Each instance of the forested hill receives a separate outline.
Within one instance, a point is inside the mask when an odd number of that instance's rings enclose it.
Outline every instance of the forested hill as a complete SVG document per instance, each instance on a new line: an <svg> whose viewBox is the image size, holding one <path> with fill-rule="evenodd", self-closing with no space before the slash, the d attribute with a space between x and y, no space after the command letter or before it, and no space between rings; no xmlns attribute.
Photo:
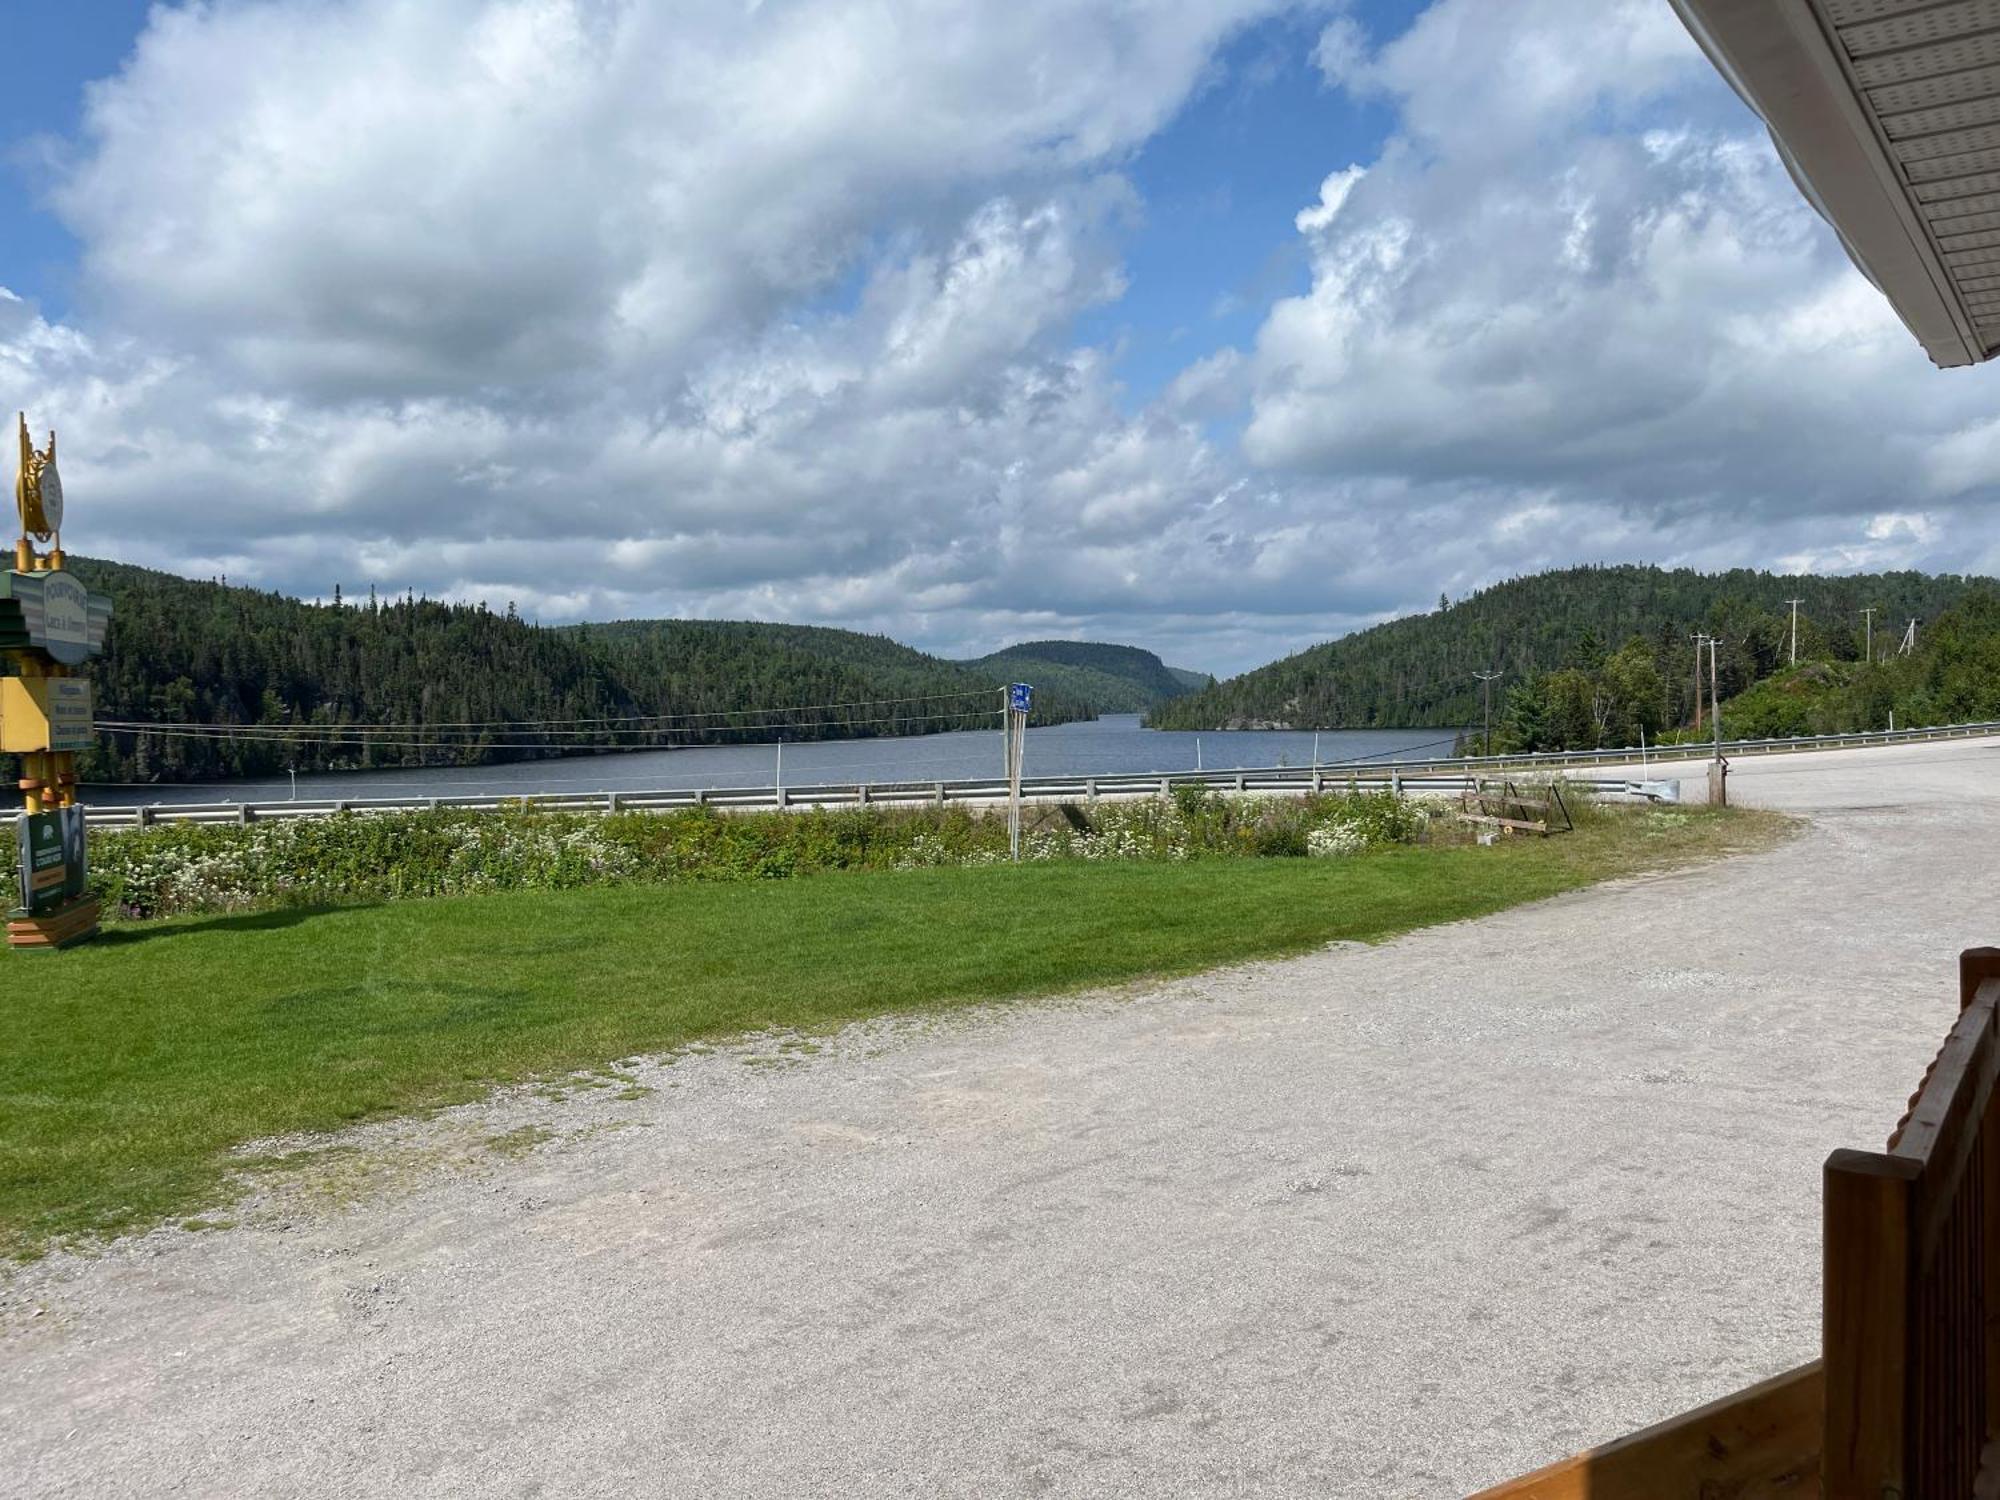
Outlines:
<svg viewBox="0 0 2000 1500"><path fill-rule="evenodd" d="M1496 717L1509 686L1640 637L1667 688L1669 723L1692 714L1693 630L1702 629L1721 637L1722 692L1730 695L1769 675L1789 653L1789 599L1801 598L1799 656L1843 660L1862 657L1865 607L1873 606L1876 652L1900 636L1908 619L1932 620L1991 579L1901 572L1828 577L1779 575L1743 570L1714 574L1624 565L1565 569L1507 581L1425 614L1405 617L1318 646L1154 708L1147 722L1161 728L1461 726L1480 722L1480 672L1501 671L1493 696Z"/></svg>
<svg viewBox="0 0 2000 1500"><path fill-rule="evenodd" d="M840 738L961 728L996 723L1001 678L917 652L884 639L834 630L738 623L641 622L542 629L508 612L408 598L311 604L287 596L75 557L70 564L90 586L113 595L114 613L105 655L91 665L99 718L181 726L237 726L233 737L205 737L190 731L105 733L80 767L90 781L186 781L331 768L455 764L530 758L605 746L649 748L673 744ZM1090 706L1048 691L1037 696L1038 723L1087 716Z"/></svg>
<svg viewBox="0 0 2000 1500"><path fill-rule="evenodd" d="M1034 683L1039 691L1051 691L1088 702L1106 713L1137 713L1191 690L1190 676L1205 684L1209 679L1169 668L1152 652L1131 646L1063 640L1046 640L1019 644L963 664L984 673Z"/></svg>

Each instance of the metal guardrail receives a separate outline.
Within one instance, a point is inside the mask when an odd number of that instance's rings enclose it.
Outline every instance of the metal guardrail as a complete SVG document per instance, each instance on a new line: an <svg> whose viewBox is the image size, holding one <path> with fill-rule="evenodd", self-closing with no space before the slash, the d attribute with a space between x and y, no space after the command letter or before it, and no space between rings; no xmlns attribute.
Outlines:
<svg viewBox="0 0 2000 1500"><path fill-rule="evenodd" d="M386 813L433 810L492 812L524 810L605 814L666 811L699 807L739 810L1005 802L1009 792L1004 778L945 781L837 784L772 787L465 796L362 798L223 803L86 807L86 821L93 827L140 827L171 823L225 824L323 817L344 813ZM1301 793L1318 790L1392 791L1410 795L1454 795L1478 787L1477 774L1368 769L1367 774L1332 766L1301 768L1023 778L1025 800L1054 801L1165 795L1176 787L1199 786L1225 793ZM1656 801L1678 800L1678 783L1610 778L1569 778L1566 783L1600 795Z"/></svg>
<svg viewBox="0 0 2000 1500"><path fill-rule="evenodd" d="M1876 747L1941 740L2000 736L2000 720L1919 728L1783 738L1723 740L1720 748L1726 757ZM1557 768L1573 766L1644 763L1711 759L1715 748L1713 741L1523 755L1454 758L1449 765L1486 769Z"/></svg>
<svg viewBox="0 0 2000 1500"><path fill-rule="evenodd" d="M502 795L318 799L86 807L86 820L95 827L127 827L166 823L231 823L328 816L344 812L393 812L442 809L482 812L528 809L600 813L660 811L701 806L745 810L785 808L997 802L1008 796L1003 777L952 780L846 783L817 785ZM1630 764L1706 760L1714 753L1712 743L1403 762L1355 762L1299 768L1288 767L1023 778L1023 797L1040 801L1157 795L1191 784L1237 793L1348 789L1439 795L1463 792L1483 775L1536 770L1562 770ZM1933 728L1783 739L1723 741L1728 757L1864 747L2000 735L2000 721ZM1674 801L1676 783L1641 777L1571 777L1569 783L1601 795Z"/></svg>

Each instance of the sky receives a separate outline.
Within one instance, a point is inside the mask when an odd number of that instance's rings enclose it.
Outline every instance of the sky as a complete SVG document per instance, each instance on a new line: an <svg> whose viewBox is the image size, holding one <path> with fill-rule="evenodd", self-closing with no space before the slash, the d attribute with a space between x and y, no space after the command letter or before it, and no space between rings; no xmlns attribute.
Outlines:
<svg viewBox="0 0 2000 1500"><path fill-rule="evenodd" d="M1126 641L1225 675L1517 574L1585 561L1808 570L2000 571L2000 373L1937 370L1791 186L1765 135L1657 0L675 0L88 0L9 15L9 41L34 62L0 91L0 409L59 431L71 550L313 597L368 590L508 604L543 622L660 616L794 620L881 633L952 656L1050 636Z"/></svg>

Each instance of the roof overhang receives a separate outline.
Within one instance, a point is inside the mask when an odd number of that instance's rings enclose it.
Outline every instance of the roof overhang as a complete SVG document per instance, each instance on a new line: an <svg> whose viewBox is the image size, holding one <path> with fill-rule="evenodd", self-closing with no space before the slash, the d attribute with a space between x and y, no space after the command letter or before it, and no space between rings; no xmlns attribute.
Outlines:
<svg viewBox="0 0 2000 1500"><path fill-rule="evenodd" d="M1764 121L1800 190L1838 232L1855 264L1877 284L1938 366L1974 365L2000 352L2000 0L1671 0L1685 25L1724 76Z"/></svg>

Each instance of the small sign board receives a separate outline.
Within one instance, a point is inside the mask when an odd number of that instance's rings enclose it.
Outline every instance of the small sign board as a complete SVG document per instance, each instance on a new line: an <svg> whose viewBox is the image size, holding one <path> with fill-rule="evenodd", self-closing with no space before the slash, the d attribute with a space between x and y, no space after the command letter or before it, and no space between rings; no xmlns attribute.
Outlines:
<svg viewBox="0 0 2000 1500"><path fill-rule="evenodd" d="M0 753L31 753L43 751L72 752L90 749L95 737L91 683L82 677L0 678Z"/></svg>
<svg viewBox="0 0 2000 1500"><path fill-rule="evenodd" d="M1012 712L1025 713L1030 711L1032 692L1031 684L1016 683L1009 686L1009 707Z"/></svg>
<svg viewBox="0 0 2000 1500"><path fill-rule="evenodd" d="M16 821L20 864L21 910L30 916L44 916L83 896L87 872L84 813L81 806L34 814L21 814Z"/></svg>

